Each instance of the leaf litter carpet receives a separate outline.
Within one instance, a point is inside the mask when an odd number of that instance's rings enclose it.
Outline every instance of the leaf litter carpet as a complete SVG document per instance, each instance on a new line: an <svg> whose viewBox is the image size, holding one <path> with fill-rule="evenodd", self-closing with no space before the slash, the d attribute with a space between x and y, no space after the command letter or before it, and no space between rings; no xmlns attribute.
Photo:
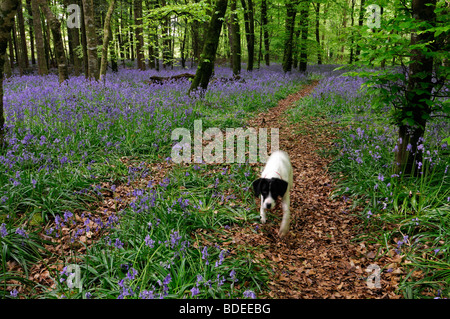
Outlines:
<svg viewBox="0 0 450 319"><path fill-rule="evenodd" d="M291 220L290 231L286 239L279 239L278 232L282 214L279 203L272 211L268 211L268 222L263 225L257 223L250 226L232 230L233 241L236 245L253 246L257 252L255 258L268 261L272 269L268 285L269 291L263 298L335 299L340 298L363 299L372 298L400 298L395 293L401 271L395 262L399 262L391 251L383 256L377 256L378 246L352 240L358 235L355 227L360 222L357 217L351 214L349 204L340 199L331 200L330 196L333 188L333 181L326 168L332 159L320 156L317 151L325 146L332 147L335 134L326 130L326 121L321 120L295 125L290 124L286 110L303 97L311 93L318 82L314 82L279 102L277 106L251 120L248 127L279 128L279 148L289 153L294 171L293 189L291 193ZM372 263L382 268L388 266L397 271L382 272L380 278L381 288L369 288L365 280L372 272L365 271ZM262 165L257 165L258 172ZM299 125L302 127L299 134Z"/></svg>

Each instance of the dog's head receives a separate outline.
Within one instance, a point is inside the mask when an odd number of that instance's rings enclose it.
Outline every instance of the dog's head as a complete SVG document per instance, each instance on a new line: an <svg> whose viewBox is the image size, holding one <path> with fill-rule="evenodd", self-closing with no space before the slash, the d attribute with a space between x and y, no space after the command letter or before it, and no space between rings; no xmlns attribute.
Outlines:
<svg viewBox="0 0 450 319"><path fill-rule="evenodd" d="M275 206L275 202L278 197L283 197L286 191L288 186L287 182L281 179L277 178L272 178L268 179L264 178L259 178L253 182L253 189L256 196L262 196L263 200L263 205L265 209L270 209Z"/></svg>

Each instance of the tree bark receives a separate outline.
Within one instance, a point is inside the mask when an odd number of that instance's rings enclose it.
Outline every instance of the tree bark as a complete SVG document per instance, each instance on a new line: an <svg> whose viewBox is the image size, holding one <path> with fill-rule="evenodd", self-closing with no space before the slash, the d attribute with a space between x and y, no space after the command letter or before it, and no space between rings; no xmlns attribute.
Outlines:
<svg viewBox="0 0 450 319"><path fill-rule="evenodd" d="M5 119L3 105L3 72L8 41L11 35L11 32L17 10L19 8L20 0L4 0L0 2L0 149L6 147L5 134Z"/></svg>
<svg viewBox="0 0 450 319"><path fill-rule="evenodd" d="M136 26L137 24L136 31L136 53L138 70L139 69L143 71L146 69L144 53L143 48L144 44L143 33L142 23L143 25L142 16L142 0L134 0L134 16Z"/></svg>
<svg viewBox="0 0 450 319"><path fill-rule="evenodd" d="M100 77L100 81L105 76L108 63L108 50L109 44L111 37L111 19L114 9L115 4L115 0L110 0L109 7L105 18L103 34L103 38L102 53L101 58Z"/></svg>
<svg viewBox="0 0 450 319"><path fill-rule="evenodd" d="M354 12L355 0L351 0L351 34L350 39L351 43L350 44L350 54L349 63L352 64L354 59L354 29L353 31L354 23Z"/></svg>
<svg viewBox="0 0 450 319"><path fill-rule="evenodd" d="M406 91L406 95L407 105L401 110L403 119L404 120L412 114L414 125L408 125L404 123L399 123L399 141L397 146L398 150L396 156L397 170L402 172L406 175L419 175L420 170L419 167L422 166L422 151L419 145L423 144L422 139L425 131L425 127L431 111L430 104L432 97L432 90L434 85L432 81L434 60L430 52L435 52L436 48L434 44L434 32L417 32L422 31L420 26L416 32L411 34L411 38L410 42L412 47L422 44L427 48L419 48L411 50L411 62L409 65L409 74ZM419 23L427 22L427 24L436 25L436 15L434 11L436 4L436 0L412 0L412 14L414 19Z"/></svg>
<svg viewBox="0 0 450 319"><path fill-rule="evenodd" d="M263 32L264 36L263 35L264 39L265 55L264 53L265 61L266 65L269 66L270 64L270 53L269 34L267 28L268 23L267 14L267 0L262 0L261 9L261 16Z"/></svg>
<svg viewBox="0 0 450 319"><path fill-rule="evenodd" d="M302 5L303 6L301 10L301 43L300 52L299 71L302 72L306 72L307 66L307 49L308 29L308 25L309 5L309 1L304 1Z"/></svg>
<svg viewBox="0 0 450 319"><path fill-rule="evenodd" d="M364 10L365 0L361 0L360 5L360 9L358 21L358 24L360 28L363 26L364 14ZM359 57L361 49L359 45L357 44L356 46L354 60L357 61L359 60Z"/></svg>
<svg viewBox="0 0 450 319"><path fill-rule="evenodd" d="M23 2L19 1L19 7L17 10L17 18L19 30L20 41L20 53L19 58L20 64L19 62L20 68L21 74L22 74L27 71L28 65L29 67L28 53L26 36L25 29L25 25L23 13L23 8L22 3Z"/></svg>
<svg viewBox="0 0 450 319"><path fill-rule="evenodd" d="M94 16L94 7L93 0L83 0L83 7L85 24L86 34L86 38L88 57L88 73L87 78L91 80L93 79L98 80L99 78L99 71L97 51L97 37Z"/></svg>
<svg viewBox="0 0 450 319"><path fill-rule="evenodd" d="M30 38L31 63L34 64L36 64L35 50L34 43L34 32L33 28L34 28L33 18L31 6L31 0L26 0L26 9L29 17L28 22L29 26Z"/></svg>
<svg viewBox="0 0 450 319"><path fill-rule="evenodd" d="M230 33L231 37L231 44L232 66L233 74L236 76L240 74L241 70L241 43L239 23L236 11L237 7L237 0L230 0L230 8L232 12L230 17L231 19Z"/></svg>
<svg viewBox="0 0 450 319"><path fill-rule="evenodd" d="M316 20L315 33L317 45L317 62L320 66L322 63L321 45L320 42L320 3L319 1L316 5L315 9L316 15Z"/></svg>
<svg viewBox="0 0 450 319"><path fill-rule="evenodd" d="M285 41L283 59L283 71L288 72L292 70L293 58L293 49L294 33L295 27L296 9L297 1L289 0L286 4L287 15L286 16L286 24Z"/></svg>
<svg viewBox="0 0 450 319"><path fill-rule="evenodd" d="M246 35L247 45L248 57L247 68L248 72L253 70L254 60L254 48L255 44L254 25L254 19L253 4L252 0L248 0L248 6L245 0L240 0L244 11L244 17L245 23L244 23Z"/></svg>
<svg viewBox="0 0 450 319"><path fill-rule="evenodd" d="M61 26L58 20L53 14L49 7L48 8L47 0L40 0L40 6L43 12L47 19L47 23L49 24L53 36L55 52L58 68L59 80L60 84L68 79L68 72L67 59L65 53L61 31Z"/></svg>
<svg viewBox="0 0 450 319"><path fill-rule="evenodd" d="M194 79L189 90L190 93L200 87L204 90L206 90L211 76L213 72L215 59L224 17L226 11L228 0L217 0L205 38L205 42L199 65Z"/></svg>
<svg viewBox="0 0 450 319"><path fill-rule="evenodd" d="M36 0L31 0L31 8L33 16L33 24L36 42L37 61L38 67L38 75L47 75L48 73L47 60L45 50L45 46L42 28L40 15L39 4Z"/></svg>

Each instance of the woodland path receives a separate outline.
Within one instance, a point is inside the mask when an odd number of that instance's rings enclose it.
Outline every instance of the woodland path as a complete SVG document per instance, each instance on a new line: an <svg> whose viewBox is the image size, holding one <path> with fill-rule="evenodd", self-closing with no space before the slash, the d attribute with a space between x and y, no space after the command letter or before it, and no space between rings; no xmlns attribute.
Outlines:
<svg viewBox="0 0 450 319"><path fill-rule="evenodd" d="M329 131L327 123L322 119L305 124L291 125L285 111L299 100L313 91L318 82L314 82L280 101L277 106L264 113L260 114L248 123L249 127L279 128L279 144L281 149L289 153L294 171L294 184L291 193L291 225L289 235L283 240L278 237L278 231L281 219L281 209L277 205L276 209L268 212L268 222L263 225L258 223L232 231L233 240L237 245L265 247L257 258L269 261L273 272L270 276L268 293L264 298L298 298L302 299L347 298L356 299L379 298L400 298L394 293L398 280L399 273L383 272L381 276L381 288L367 288L366 277L371 274L365 271L370 264L377 264L382 268L388 265L395 267L394 256L385 255L375 260L379 247L352 240L358 235L356 226L360 221L349 212L350 206L341 199L331 200L330 196L333 188L333 180L326 168L332 159L319 156L318 151L325 146L332 147L335 135ZM255 228L260 228L256 233Z"/></svg>

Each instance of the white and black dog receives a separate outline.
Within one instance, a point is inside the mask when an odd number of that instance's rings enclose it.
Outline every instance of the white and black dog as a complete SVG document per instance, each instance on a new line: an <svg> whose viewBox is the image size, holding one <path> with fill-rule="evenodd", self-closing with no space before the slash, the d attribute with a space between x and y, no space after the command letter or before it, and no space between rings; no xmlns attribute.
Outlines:
<svg viewBox="0 0 450 319"><path fill-rule="evenodd" d="M270 209L274 207L278 196L282 198L282 206L283 216L281 226L279 232L280 237L284 236L289 232L290 216L290 193L293 183L293 171L289 156L285 151L276 151L269 157L263 170L260 178L253 182L253 188L255 195L261 197L260 217L262 223L266 223L266 209Z"/></svg>

